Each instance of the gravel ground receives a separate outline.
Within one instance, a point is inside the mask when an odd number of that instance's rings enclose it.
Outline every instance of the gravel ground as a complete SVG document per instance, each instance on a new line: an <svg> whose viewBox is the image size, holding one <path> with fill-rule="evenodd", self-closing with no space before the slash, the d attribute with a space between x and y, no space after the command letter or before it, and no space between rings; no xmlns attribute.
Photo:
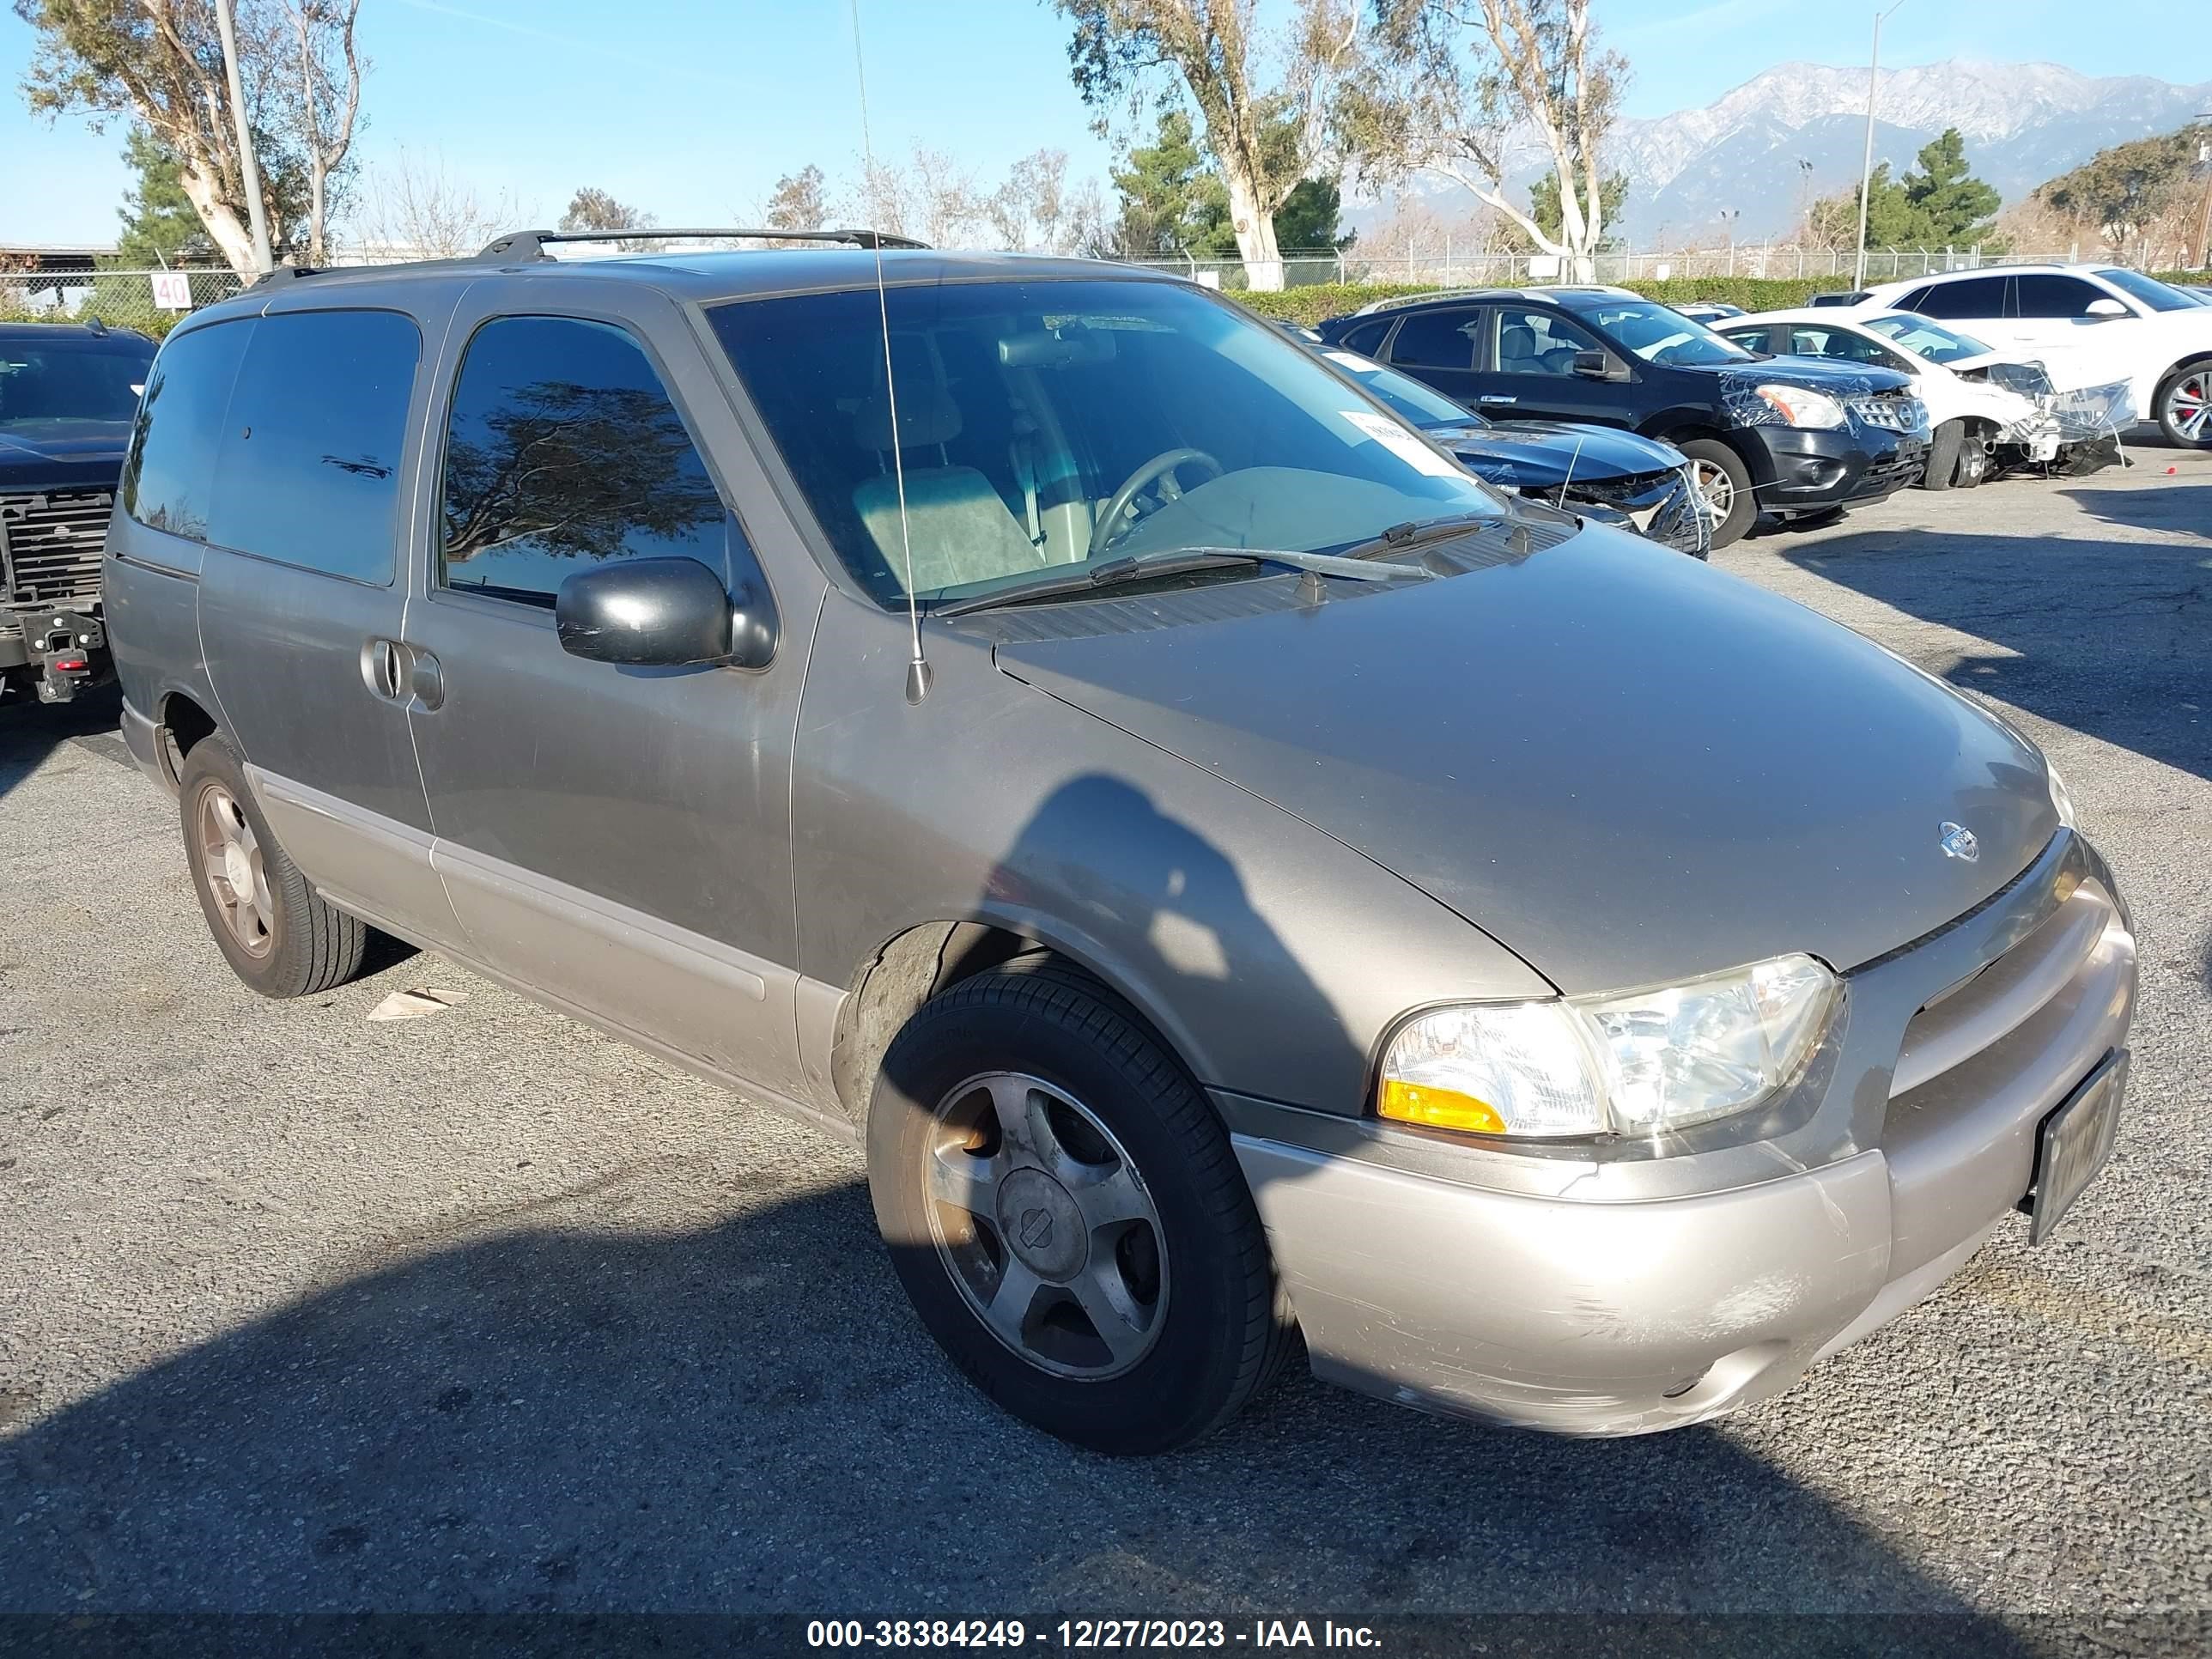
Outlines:
<svg viewBox="0 0 2212 1659"><path fill-rule="evenodd" d="M1756 537L1716 562L1814 606L2001 704L2055 757L2139 912L2144 975L2130 1107L2114 1161L2051 1246L2031 1252L2016 1223L1936 1298L1773 1401L1716 1425L1642 1440L1570 1443L1435 1421L1297 1379L1198 1450L1141 1464L1079 1455L994 1413L956 1379L910 1317L875 1241L855 1156L449 966L418 955L329 995L282 1006L257 1000L223 969L187 888L173 806L124 763L111 705L0 714L0 1610L732 1610L795 1613L1279 1612L1947 1613L1953 1650L2029 1640L2042 1614L2110 1619L2118 1650L2190 1647L2173 1612L2212 1608L2212 455L2147 448L2130 473L1898 498L1817 533ZM447 1013L395 1024L363 1018L388 993L413 987L465 992Z"/></svg>

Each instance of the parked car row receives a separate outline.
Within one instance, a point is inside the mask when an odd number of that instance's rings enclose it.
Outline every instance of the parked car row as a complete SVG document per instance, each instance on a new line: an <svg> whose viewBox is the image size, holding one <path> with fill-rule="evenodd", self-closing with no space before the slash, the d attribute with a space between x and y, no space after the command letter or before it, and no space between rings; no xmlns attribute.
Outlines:
<svg viewBox="0 0 2212 1659"><path fill-rule="evenodd" d="M1879 500L1919 478L1929 452L1929 423L1909 377L1888 368L1754 353L1671 308L1613 287L1562 287L1473 291L1382 302L1320 325L1324 342L1376 358L1487 416L1583 423L1626 429L1680 452L1709 520L1711 546L1724 548L1747 532L1763 512L1787 520L1827 515L1849 504Z"/></svg>

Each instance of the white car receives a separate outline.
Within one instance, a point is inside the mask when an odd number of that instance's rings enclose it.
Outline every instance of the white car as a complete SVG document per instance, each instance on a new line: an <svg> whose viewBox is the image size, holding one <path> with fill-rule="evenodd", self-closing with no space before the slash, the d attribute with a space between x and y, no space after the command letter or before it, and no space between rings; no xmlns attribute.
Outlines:
<svg viewBox="0 0 2212 1659"><path fill-rule="evenodd" d="M2156 422L2170 443L2212 448L2212 308L2196 304L2171 287L2135 271L2115 266L2057 264L1984 268L1900 281L1876 287L1842 314L1861 316L1903 310L1957 325L1993 345L2048 361L2046 353L2094 356L2102 368L2098 379L2126 380L2135 410Z"/></svg>
<svg viewBox="0 0 2212 1659"><path fill-rule="evenodd" d="M2080 459L2087 471L2088 450L2101 437L2116 462L2118 447L2108 441L2115 421L2122 428L2134 419L2124 385L2091 390L2083 383L2096 365L2051 353L2049 362L2030 363L1917 313L1812 307L1751 314L1715 325L1716 331L1748 349L1777 356L1808 356L1879 366L1911 375L1933 428L1929 459L1920 486L1932 490L1973 487L1991 471L2022 463Z"/></svg>

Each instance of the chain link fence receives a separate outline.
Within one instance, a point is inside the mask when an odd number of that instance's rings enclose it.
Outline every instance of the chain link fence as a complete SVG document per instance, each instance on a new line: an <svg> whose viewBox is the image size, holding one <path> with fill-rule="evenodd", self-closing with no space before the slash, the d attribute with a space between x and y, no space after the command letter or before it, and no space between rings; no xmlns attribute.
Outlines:
<svg viewBox="0 0 2212 1659"><path fill-rule="evenodd" d="M1454 246L1447 238L1431 249L1381 256L1360 251L1288 252L1275 264L1277 281L1255 283L1253 276L1269 273L1237 259L1161 258L1131 262L1180 273L1210 286L1235 290L1262 287L1291 288L1327 283L1386 283L1455 288L1565 281L1565 264L1555 256ZM1856 258L1854 251L1745 243L1722 248L1612 251L1595 256L1595 282L1621 286L1683 277L1851 278ZM2078 260L2081 249L1988 254L1978 247L1868 250L1865 274L1869 283L1988 265Z"/></svg>
<svg viewBox="0 0 2212 1659"><path fill-rule="evenodd" d="M1433 249L1383 256L1359 251L1286 252L1271 274L1237 259L1163 258L1127 262L1179 273L1208 286L1233 290L1353 283L1461 289L1563 281L1562 261L1540 254L1456 247L1446 238ZM161 271L0 272L0 319L92 320L160 337L191 310L242 292L244 281L226 268ZM1614 251L1595 256L1595 282L1623 286L1686 277L1850 278L1856 257L1850 251L1746 243L1717 249ZM1987 265L2078 260L2081 249L1985 254L1979 247L1869 250L1866 276L1869 283ZM1255 271L1277 280L1254 283Z"/></svg>
<svg viewBox="0 0 2212 1659"><path fill-rule="evenodd" d="M0 319L82 322L97 320L112 328L130 329L159 337L190 311L241 293L246 283L228 269L156 271L0 271Z"/></svg>

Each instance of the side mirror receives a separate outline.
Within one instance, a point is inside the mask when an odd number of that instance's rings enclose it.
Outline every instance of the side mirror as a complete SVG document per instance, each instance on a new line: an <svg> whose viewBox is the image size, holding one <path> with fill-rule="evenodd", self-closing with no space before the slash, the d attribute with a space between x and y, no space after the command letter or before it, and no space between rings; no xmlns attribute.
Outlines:
<svg viewBox="0 0 2212 1659"><path fill-rule="evenodd" d="M1601 349L1587 349L1576 351L1571 363L1572 372L1581 377L1604 380L1624 380L1627 377L1625 367L1618 368L1608 353Z"/></svg>
<svg viewBox="0 0 2212 1659"><path fill-rule="evenodd" d="M709 567L684 556L631 560L575 572L562 582L556 596L555 621L562 649L584 659L632 665L667 666L717 664L763 667L774 653L774 610L749 581L733 597Z"/></svg>
<svg viewBox="0 0 2212 1659"><path fill-rule="evenodd" d="M2091 301L2085 308L2085 314L2091 319L2106 319L2124 317L2130 314L2127 307L2118 300L2105 295Z"/></svg>

